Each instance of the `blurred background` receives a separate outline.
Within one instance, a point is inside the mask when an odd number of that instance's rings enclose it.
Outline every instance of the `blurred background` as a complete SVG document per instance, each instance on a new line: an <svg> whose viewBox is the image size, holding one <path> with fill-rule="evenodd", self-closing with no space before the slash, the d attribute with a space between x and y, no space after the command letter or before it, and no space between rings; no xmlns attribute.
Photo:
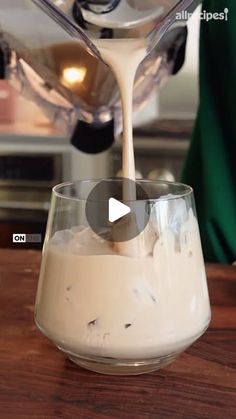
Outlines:
<svg viewBox="0 0 236 419"><path fill-rule="evenodd" d="M101 178L119 175L121 167L121 143L119 138L112 148L108 151L95 155L89 155L78 151L71 145L68 138L60 134L35 104L25 99L13 90L6 80L0 80L0 232L0 247L30 247L41 248L45 230L52 186L63 181L90 178ZM172 77L160 92L155 91L143 110L134 116L134 136L137 177L153 179L179 180L183 164L190 142L192 129L196 115L198 100L198 57L199 23L195 12L188 24L188 37L185 64L177 75ZM41 234L42 239L41 243L19 244L12 243L12 233L22 233Z"/></svg>

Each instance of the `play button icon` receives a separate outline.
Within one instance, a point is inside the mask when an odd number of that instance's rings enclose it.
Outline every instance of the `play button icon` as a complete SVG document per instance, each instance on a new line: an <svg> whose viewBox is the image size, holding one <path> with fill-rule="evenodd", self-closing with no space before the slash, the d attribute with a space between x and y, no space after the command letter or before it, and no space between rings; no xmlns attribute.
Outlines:
<svg viewBox="0 0 236 419"><path fill-rule="evenodd" d="M131 212L131 211L130 207L126 205L114 198L109 198L109 214L108 216L109 222L114 222L123 217Z"/></svg>
<svg viewBox="0 0 236 419"><path fill-rule="evenodd" d="M125 178L109 179L98 181L87 196L85 211L87 221L92 230L103 239L114 242L122 242L130 240L139 235L145 228L148 222L149 218L150 205L148 205L149 199L147 193L141 183L132 181Z"/></svg>

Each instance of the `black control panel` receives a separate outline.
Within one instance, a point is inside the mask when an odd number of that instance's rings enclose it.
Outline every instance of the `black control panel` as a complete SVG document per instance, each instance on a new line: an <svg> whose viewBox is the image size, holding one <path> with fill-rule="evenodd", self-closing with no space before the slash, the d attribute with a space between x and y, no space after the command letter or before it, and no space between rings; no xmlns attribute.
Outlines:
<svg viewBox="0 0 236 419"><path fill-rule="evenodd" d="M49 182L55 180L55 160L54 156L40 155L41 156L29 155L0 155L0 181L24 181Z"/></svg>

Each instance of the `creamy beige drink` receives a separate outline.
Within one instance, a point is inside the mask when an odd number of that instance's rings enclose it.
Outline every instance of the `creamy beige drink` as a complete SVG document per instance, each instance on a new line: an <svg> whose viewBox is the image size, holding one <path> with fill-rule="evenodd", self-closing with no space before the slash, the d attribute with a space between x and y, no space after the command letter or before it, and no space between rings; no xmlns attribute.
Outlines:
<svg viewBox="0 0 236 419"><path fill-rule="evenodd" d="M133 240L123 243L109 243L96 236L89 227L57 232L45 245L36 304L36 319L45 334L64 350L75 356L104 356L118 359L139 360L168 356L181 352L202 334L209 322L210 312L203 259L197 222L191 208L187 206L183 198L167 197L153 205L150 221L143 233ZM123 146L123 176L135 180L135 170L132 131L132 98L133 86L136 70L146 53L145 40L97 40L96 45L99 49L104 60L113 70L120 88L122 101L124 133ZM170 218L173 214L179 215L172 220ZM128 191L132 198L132 191Z"/></svg>
<svg viewBox="0 0 236 419"><path fill-rule="evenodd" d="M197 222L190 209L189 218L183 226L179 239L180 249L176 251L175 237L173 233L164 227L149 256L142 258L120 256L112 252L107 242L103 242L88 228L80 232L66 231L57 233L49 242L45 250L37 299L37 321L47 335L63 349L75 354L104 356L127 359L144 359L178 353L188 346L203 332L209 321L209 302Z"/></svg>

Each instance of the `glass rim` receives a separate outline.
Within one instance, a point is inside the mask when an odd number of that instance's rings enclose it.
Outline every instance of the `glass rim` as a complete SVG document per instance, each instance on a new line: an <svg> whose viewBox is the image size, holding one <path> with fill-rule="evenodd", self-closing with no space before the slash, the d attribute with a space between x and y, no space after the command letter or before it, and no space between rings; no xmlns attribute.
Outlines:
<svg viewBox="0 0 236 419"><path fill-rule="evenodd" d="M184 192L178 193L175 195L168 194L171 196L165 195L161 196L158 198L154 198L144 199L144 201L169 201L184 198L193 194L193 189L191 186L181 182L176 182L161 180L137 179L135 182L142 186L142 184L159 185L163 185L177 187L183 187L187 190ZM117 182L122 180L122 178L102 178L98 179L93 178L89 179L85 179L72 181L63 182L56 185L52 188L52 192L54 196L71 201L84 202L88 199L71 196L66 195L59 191L60 189L78 184L86 184L92 183L97 184L93 186L95 186L100 182L104 181L106 182L117 181ZM129 201L132 202L132 200Z"/></svg>

